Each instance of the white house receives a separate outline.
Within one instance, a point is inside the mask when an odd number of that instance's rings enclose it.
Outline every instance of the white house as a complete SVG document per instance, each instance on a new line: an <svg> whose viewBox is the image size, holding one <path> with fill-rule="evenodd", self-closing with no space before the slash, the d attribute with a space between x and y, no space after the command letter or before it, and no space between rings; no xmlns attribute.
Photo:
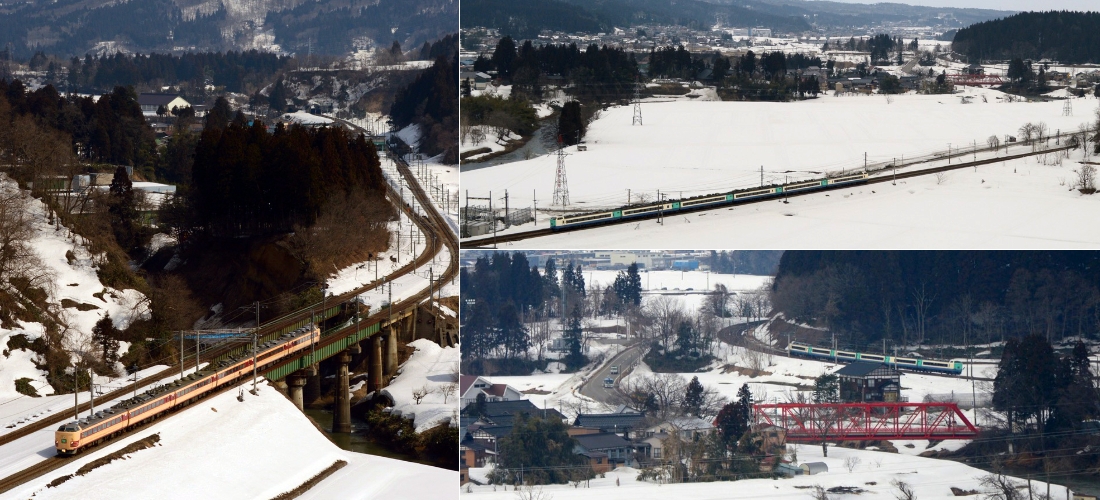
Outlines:
<svg viewBox="0 0 1100 500"><path fill-rule="evenodd" d="M505 384L493 384L481 376L467 375L460 376L460 392L461 406L463 407L476 401L479 394L485 394L486 402L505 401L517 401L522 399L523 394L517 390Z"/></svg>
<svg viewBox="0 0 1100 500"><path fill-rule="evenodd" d="M193 106L177 94L143 93L138 95L138 101L144 116L156 116L158 110L162 105L169 114L174 107L181 109Z"/></svg>

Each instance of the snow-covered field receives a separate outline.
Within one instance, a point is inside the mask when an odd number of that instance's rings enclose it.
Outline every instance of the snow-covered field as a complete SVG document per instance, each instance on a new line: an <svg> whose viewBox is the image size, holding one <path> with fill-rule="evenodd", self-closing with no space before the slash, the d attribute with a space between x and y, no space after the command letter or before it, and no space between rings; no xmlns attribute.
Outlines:
<svg viewBox="0 0 1100 500"><path fill-rule="evenodd" d="M715 285L724 284L730 293L747 292L754 292L771 283L773 277L752 275L711 273L700 271L686 272L666 270L641 272L640 276L645 300L658 295L669 295L682 302L688 310L694 310L700 307L706 299L706 293L713 290ZM598 285L603 288L610 286L618 275L618 271L584 271L584 277L588 286Z"/></svg>
<svg viewBox="0 0 1100 500"><path fill-rule="evenodd" d="M813 485L819 485L827 489L840 486L856 487L865 491L859 494L830 494L830 498L858 498L893 499L897 490L890 484L894 480L907 482L920 500L955 500L951 487L988 493L980 484L980 480L987 472L961 463L893 453L830 447L828 457L823 457L821 447L813 445L791 445L797 453L798 463L824 462L830 470L811 476L799 476L788 479L753 479L740 481L660 485L637 480L638 470L623 467L607 473L604 477L591 480L589 488L582 484L579 489L569 484L543 486L544 497L556 500L604 500L608 498L628 498L636 500L662 500L672 498L690 498L694 500L759 499L811 499ZM502 487L469 485L461 488L461 498L517 499L517 492ZM1067 498L1066 487L1050 485L1050 499ZM1032 480L1032 487L1036 497L1047 492L1047 483ZM470 470L471 478L484 478L488 471L485 467ZM1027 498L1026 480L1015 478L1013 482L1026 488L1020 492ZM845 465L848 458L859 459L850 473Z"/></svg>
<svg viewBox="0 0 1100 500"><path fill-rule="evenodd" d="M1100 233L1083 229L1100 223L1100 197L1083 195L1073 189L1084 152L1076 150L1058 164L1054 155L1030 157L944 173L900 180L895 183L882 183L710 211L667 217L663 225L651 220L519 241L515 246L540 249L600 247L612 244L621 249L651 249L654 241L675 241L680 248L702 247L816 249L847 248L869 249L924 248L1095 248L1100 242ZM539 227L547 227L544 219Z"/></svg>
<svg viewBox="0 0 1100 500"><path fill-rule="evenodd" d="M676 102L643 104L646 126L631 127L631 107L610 108L591 126L586 152L571 150L567 162L572 210L593 210L657 198L657 191L674 198L756 185L763 183L784 182L862 167L864 151L871 165L889 162L973 144L984 145L989 136L1017 135L1021 124L1044 122L1051 132L1075 130L1094 120L1099 101L1094 98L1072 99L1074 116L1062 116L1063 102L1000 103L1000 92L968 88L972 103L963 105L959 96L896 96L891 104L882 97L828 97L796 103ZM826 248L939 247L948 243L956 247L1008 248L1096 246L1100 236L1074 228L1080 214L1097 214L1094 198L1071 191L1083 153L1079 150L1056 166L1050 158L1029 158L898 182L799 197L790 200L670 217L662 227L655 220L515 242L523 248L579 248L583 247L648 248L656 241L675 241L676 247ZM463 188L473 197L506 191L543 193L538 199L549 199L554 182L555 159L548 156L465 172ZM560 212L540 212L538 223L511 227L512 232L545 228L549 217ZM1027 147L1015 146L1012 153L1025 153Z"/></svg>
<svg viewBox="0 0 1100 500"><path fill-rule="evenodd" d="M711 193L726 189L759 186L762 166L764 184L820 176L822 172L862 168L865 152L870 163L889 161L893 158L914 157L973 143L983 144L990 135L1015 135L1023 123L1044 121L1051 130L1069 131L1095 119L1093 113L1100 102L1092 98L1074 99L1074 116L1062 116L1063 102L1003 103L996 99L1003 94L992 90L967 88L975 102L963 105L958 95L896 95L890 104L883 96L829 96L794 103L677 101L643 104L644 126L632 126L633 109L630 105L607 108L589 127L586 152L568 148L567 168L572 208L579 209L626 204L629 190L630 201L637 202L640 196L655 199L657 190L672 197ZM548 156L469 171L462 178L472 197L510 190L522 193L538 192L540 199L551 199L557 158Z"/></svg>
<svg viewBox="0 0 1100 500"><path fill-rule="evenodd" d="M423 465L341 450L325 438L294 405L272 387L264 385L256 397L246 392L244 402L237 401L235 392L231 391L203 402L151 428L146 428L129 437L103 446L91 453L72 459L72 463L8 492L9 498L67 499L226 499L271 498L300 485L338 460L348 461L348 465L317 485L301 498L453 498L453 486L458 480L458 473ZM160 443L155 447L135 452L125 459L102 466L83 476L76 476L57 487L47 488L45 484L58 477L72 473L82 465L155 433L159 434Z"/></svg>

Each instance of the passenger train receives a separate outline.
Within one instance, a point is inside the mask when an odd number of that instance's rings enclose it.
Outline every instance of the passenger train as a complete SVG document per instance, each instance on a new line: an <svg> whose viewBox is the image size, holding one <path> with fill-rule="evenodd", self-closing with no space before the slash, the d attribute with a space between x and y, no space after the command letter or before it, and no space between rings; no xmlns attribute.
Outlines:
<svg viewBox="0 0 1100 500"><path fill-rule="evenodd" d="M198 399L201 395L226 385L235 383L253 372L253 356L249 355L220 361L216 367L211 366L181 379L149 390L133 398L125 400L108 409L100 411L88 417L64 424L55 432L55 448L59 456L75 455L86 448L142 422L161 415L173 408L185 405ZM315 326L305 326L259 345L256 350L256 366L261 367L283 359L296 352L309 347L320 339L320 330Z"/></svg>
<svg viewBox="0 0 1100 500"><path fill-rule="evenodd" d="M868 176L865 172L831 178L818 179L762 188L753 188L721 194L715 194L651 204L631 205L608 211L584 213L551 218L550 225L552 229L569 228L648 216L659 213L669 215L685 210L693 210L703 207L719 206L738 203L744 201L780 196L787 193L824 189L835 186L864 183Z"/></svg>
<svg viewBox="0 0 1100 500"><path fill-rule="evenodd" d="M963 363L956 361L941 361L902 357L837 350L812 346L792 341L787 347L787 355L841 362L849 362L862 361L878 363L883 363L894 368L905 370L944 373L955 375L961 374L963 370Z"/></svg>

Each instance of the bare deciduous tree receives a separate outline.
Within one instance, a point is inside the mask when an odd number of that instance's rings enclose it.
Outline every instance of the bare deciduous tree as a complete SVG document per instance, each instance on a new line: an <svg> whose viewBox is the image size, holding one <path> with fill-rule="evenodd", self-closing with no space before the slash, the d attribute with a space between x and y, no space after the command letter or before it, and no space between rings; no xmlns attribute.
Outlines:
<svg viewBox="0 0 1100 500"><path fill-rule="evenodd" d="M449 382L440 386L437 390L443 397L443 403L447 404L450 397L453 397L457 392L458 388L458 384L455 382Z"/></svg>
<svg viewBox="0 0 1100 500"><path fill-rule="evenodd" d="M518 487L514 490L516 496L518 500L552 500L553 496L548 493L544 492L541 486L526 485Z"/></svg>
<svg viewBox="0 0 1100 500"><path fill-rule="evenodd" d="M895 498L898 500L915 500L918 498L909 484L905 482L895 479L891 483L896 489Z"/></svg>
<svg viewBox="0 0 1100 500"><path fill-rule="evenodd" d="M1096 192L1095 180L1096 172L1096 168L1087 164L1081 164L1081 167L1077 170L1078 175L1077 184L1079 192L1086 194L1092 194Z"/></svg>
<svg viewBox="0 0 1100 500"><path fill-rule="evenodd" d="M861 461L860 457L853 456L849 456L844 459L844 465L847 470L851 473L860 465Z"/></svg>
<svg viewBox="0 0 1100 500"><path fill-rule="evenodd" d="M425 397L429 394L429 390L426 385L412 391L412 396L414 400L415 404L420 404Z"/></svg>
<svg viewBox="0 0 1100 500"><path fill-rule="evenodd" d="M988 500L1022 500L1023 496L1018 489L1016 484L1012 482L1010 478L1001 474L989 474L980 478L980 485L987 490L985 497Z"/></svg>

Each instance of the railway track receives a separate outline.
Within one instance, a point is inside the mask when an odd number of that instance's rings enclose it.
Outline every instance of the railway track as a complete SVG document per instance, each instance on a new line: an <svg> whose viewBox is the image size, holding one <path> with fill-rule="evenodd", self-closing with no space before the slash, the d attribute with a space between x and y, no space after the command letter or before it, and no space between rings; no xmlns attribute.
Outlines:
<svg viewBox="0 0 1100 500"><path fill-rule="evenodd" d="M458 241L441 214L435 209L426 193L415 181L407 165L398 159L398 170L406 180L409 187L426 212L426 218L418 217L414 210L388 186L388 195L394 204L407 215L426 234L432 234L431 242L414 260L387 276L385 280L372 283L329 299L334 305L323 308L325 312L336 310L353 297L372 290L397 277L405 275L430 261L446 245L449 250L449 263L447 269L440 278L440 282L452 279L458 273ZM0 493L46 474L70 462L61 457L52 456L47 459L9 476L0 479ZM86 403L78 406L78 410L66 410L0 437L0 446L55 424L74 418L78 411L87 411L91 404ZM291 327L315 314L319 304L315 304L260 326L261 335L277 334L284 328ZM169 368L141 380L137 387L141 388L179 373L176 368ZM209 363L245 348L235 346L224 346L210 351L205 358ZM330 332L318 345L322 346L336 342L345 336L353 326L349 325ZM428 295L427 289L394 305L394 309L399 310L416 305ZM101 399L104 403L124 396L135 390L132 385L104 395ZM197 401L202 401L211 396L239 386L234 384L209 393ZM137 425L114 439L131 435L146 425ZM384 313L380 311L369 319L380 321L384 319ZM174 411L164 418L181 413Z"/></svg>
<svg viewBox="0 0 1100 500"><path fill-rule="evenodd" d="M659 213L645 216L622 219L613 219L606 222L572 227L567 226L556 230L547 228L467 240L463 242L465 248L480 248L572 231L595 229L612 225L634 223L639 221L660 218ZM1071 149L1071 145L1056 148L1034 151L1001 157L973 161L899 173L889 176L868 178L864 184L892 182L896 179L904 179L1000 162ZM853 185L840 185L838 186L783 194L786 197L806 196L831 190L849 188ZM702 206L698 208L681 208L675 214L681 214L726 208L730 205ZM773 201L776 197L764 197L738 202L737 205L745 205ZM949 155L953 158L961 155Z"/></svg>
<svg viewBox="0 0 1100 500"><path fill-rule="evenodd" d="M332 316L327 311L334 311L354 296L370 291L384 284L384 280L364 286L335 297L327 298L326 302L331 301L331 306L324 306L319 302L261 325L259 332L261 338L272 336L283 331L292 329L299 323L316 315L318 310L323 308L321 320ZM67 409L28 425L0 436L0 446L9 443L43 429L75 418L77 414L91 409L91 401L78 404L77 409ZM179 374L178 367L171 367L139 380L136 385L139 390ZM200 357L200 362L213 362L244 348L232 345L225 345L213 348ZM386 278L390 279L407 274L423 263L425 254L430 258L439 248L434 248L432 254L426 251L412 262L403 266ZM104 403L126 396L135 391L135 385L128 385L96 398ZM424 223L404 203L391 200L398 207L409 214L410 219L424 230ZM391 192L391 196L397 195Z"/></svg>

